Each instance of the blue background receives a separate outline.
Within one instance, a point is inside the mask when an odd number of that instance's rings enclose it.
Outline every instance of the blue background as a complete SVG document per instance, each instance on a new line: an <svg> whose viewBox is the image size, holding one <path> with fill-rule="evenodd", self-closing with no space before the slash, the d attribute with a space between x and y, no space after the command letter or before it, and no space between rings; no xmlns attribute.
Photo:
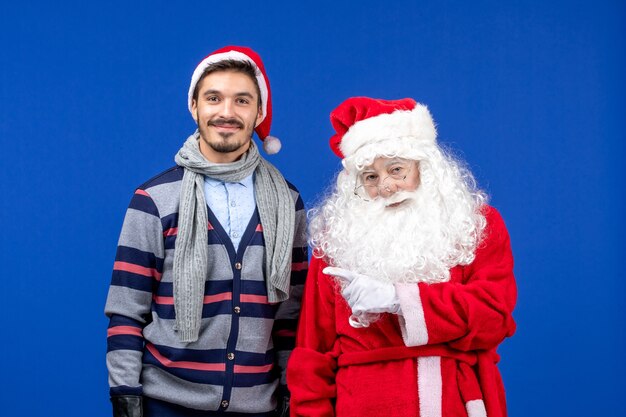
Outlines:
<svg viewBox="0 0 626 417"><path fill-rule="evenodd" d="M195 1L28 2L4 4L0 13L0 147L1 273L0 414L7 416L110 416L105 358L107 321L103 312L121 222L134 187L173 164L173 156L194 126L186 107L187 86L195 65L208 53L226 44L249 45L258 51L265 61L274 94L273 134L283 139L284 151L270 158L301 191L309 206L318 199L340 164L326 143L333 132L328 120L330 111L348 96L363 95L384 98L412 97L428 105L438 125L440 141L465 159L508 223L515 255L519 300L515 315L519 331L499 349L511 416L553 416L624 415L625 285L619 262L624 254L624 183L626 7L623 1L461 1L347 2L318 0L297 2Z"/></svg>

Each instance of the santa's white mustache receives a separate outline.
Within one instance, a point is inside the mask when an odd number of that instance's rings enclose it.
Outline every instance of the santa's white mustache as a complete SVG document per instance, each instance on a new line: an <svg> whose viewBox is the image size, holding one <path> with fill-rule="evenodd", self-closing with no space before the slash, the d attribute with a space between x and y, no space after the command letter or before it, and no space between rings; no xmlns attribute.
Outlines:
<svg viewBox="0 0 626 417"><path fill-rule="evenodd" d="M378 208L386 208L392 206L404 205L404 203L408 202L415 199L416 195L416 191L406 191L402 190L396 192L392 195L386 198L380 197L375 200L366 203L375 206Z"/></svg>

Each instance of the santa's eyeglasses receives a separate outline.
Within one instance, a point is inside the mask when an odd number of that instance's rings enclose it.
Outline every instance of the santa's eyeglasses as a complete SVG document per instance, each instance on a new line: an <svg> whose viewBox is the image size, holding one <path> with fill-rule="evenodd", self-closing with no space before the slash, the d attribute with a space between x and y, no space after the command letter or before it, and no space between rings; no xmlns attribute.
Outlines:
<svg viewBox="0 0 626 417"><path fill-rule="evenodd" d="M365 170L358 175L356 185L354 190L354 194L364 201L372 201L378 199L383 194L395 193L399 187L403 186L414 164L408 161L397 161L390 165L386 168L387 174L382 180L376 172Z"/></svg>

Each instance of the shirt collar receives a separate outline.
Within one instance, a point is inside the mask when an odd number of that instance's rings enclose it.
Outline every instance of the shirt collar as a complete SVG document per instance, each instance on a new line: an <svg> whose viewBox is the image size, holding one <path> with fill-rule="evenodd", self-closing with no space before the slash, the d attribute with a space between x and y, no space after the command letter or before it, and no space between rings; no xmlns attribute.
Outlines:
<svg viewBox="0 0 626 417"><path fill-rule="evenodd" d="M205 175L204 180L206 185L209 185L213 187L219 186L224 184L225 182ZM241 185L247 188L252 187L253 187L253 177L253 173L238 182L235 183Z"/></svg>

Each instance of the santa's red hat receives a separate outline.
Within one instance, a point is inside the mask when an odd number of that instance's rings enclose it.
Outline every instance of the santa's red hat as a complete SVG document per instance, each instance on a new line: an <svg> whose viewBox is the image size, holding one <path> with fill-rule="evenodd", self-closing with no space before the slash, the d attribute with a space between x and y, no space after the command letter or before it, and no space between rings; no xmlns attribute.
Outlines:
<svg viewBox="0 0 626 417"><path fill-rule="evenodd" d="M211 53L200 62L194 71L192 76L188 94L188 107L193 116L192 106L193 94L197 84L205 70L209 65L226 60L245 61L250 63L254 66L261 97L261 104L263 112L262 122L254 129L260 140L263 141L263 147L266 153L271 154L277 153L281 147L281 143L279 139L269 135L271 126L272 116L272 103L270 85L263 63L259 55L251 49L247 47L235 46L226 46Z"/></svg>
<svg viewBox="0 0 626 417"><path fill-rule="evenodd" d="M330 145L335 154L343 159L355 155L359 150L373 145L386 154L392 154L397 149L419 146L423 144L434 144L436 140L436 130L433 120L427 107L409 98L397 100L386 100L363 97L352 97L343 102L331 112L330 119L336 133L330 140Z"/></svg>

